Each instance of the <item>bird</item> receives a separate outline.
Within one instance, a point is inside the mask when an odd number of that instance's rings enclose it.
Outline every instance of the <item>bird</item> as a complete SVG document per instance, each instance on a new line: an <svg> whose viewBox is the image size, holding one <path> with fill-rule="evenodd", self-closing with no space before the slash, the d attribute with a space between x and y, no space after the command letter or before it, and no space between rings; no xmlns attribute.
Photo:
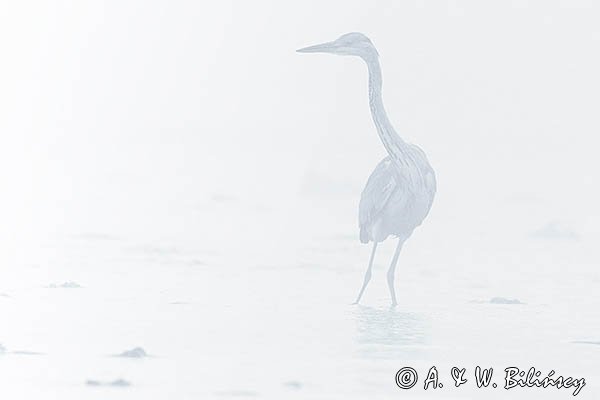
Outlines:
<svg viewBox="0 0 600 400"><path fill-rule="evenodd" d="M373 243L371 252L361 288L354 304L358 305L371 278L371 272L378 244L391 236L397 238L396 248L387 273L387 282L393 307L398 305L394 286L396 266L403 246L416 227L420 226L429 213L435 196L437 186L435 173L422 149L402 138L393 127L384 108L382 93L382 74L378 52L372 41L364 33L352 32L341 36L336 40L298 49L299 53L326 53L359 57L366 63L368 74L368 92L370 112L379 137L387 153L386 157L379 162L369 177L361 195L358 216L360 232L359 236L361 243Z"/></svg>

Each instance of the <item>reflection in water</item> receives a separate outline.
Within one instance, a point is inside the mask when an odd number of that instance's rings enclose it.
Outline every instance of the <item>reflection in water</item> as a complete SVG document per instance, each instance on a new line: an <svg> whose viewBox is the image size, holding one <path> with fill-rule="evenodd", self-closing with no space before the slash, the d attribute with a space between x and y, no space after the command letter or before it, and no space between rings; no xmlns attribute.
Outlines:
<svg viewBox="0 0 600 400"><path fill-rule="evenodd" d="M378 309L370 307L359 306L353 311L357 327L357 340L360 356L366 358L423 358L428 343L426 318L422 315L408 312L404 312L391 308Z"/></svg>

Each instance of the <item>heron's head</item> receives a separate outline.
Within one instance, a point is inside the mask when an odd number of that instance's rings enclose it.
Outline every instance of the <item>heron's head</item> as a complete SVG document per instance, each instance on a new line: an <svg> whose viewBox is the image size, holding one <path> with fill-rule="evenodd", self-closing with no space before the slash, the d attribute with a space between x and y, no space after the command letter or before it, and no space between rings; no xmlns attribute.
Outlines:
<svg viewBox="0 0 600 400"><path fill-rule="evenodd" d="M345 34L333 41L298 49L297 52L306 53L328 53L340 55L347 55L358 56L364 59L379 56L373 44L368 37L361 33L354 32L352 33Z"/></svg>

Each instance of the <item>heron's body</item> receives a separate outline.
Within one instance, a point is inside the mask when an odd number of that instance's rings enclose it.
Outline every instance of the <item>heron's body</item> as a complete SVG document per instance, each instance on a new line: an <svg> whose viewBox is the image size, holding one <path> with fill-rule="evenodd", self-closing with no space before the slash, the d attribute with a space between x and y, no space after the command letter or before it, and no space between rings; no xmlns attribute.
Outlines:
<svg viewBox="0 0 600 400"><path fill-rule="evenodd" d="M388 155L379 163L371 174L362 193L359 208L359 217L360 239L362 243L375 242L381 242L391 235L398 237L408 237L416 227L420 225L428 213L431 207L436 188L435 174L425 159L419 159L418 165L410 164L403 169L398 169ZM415 145L415 152L421 151ZM416 170L425 172L420 174Z"/></svg>
<svg viewBox="0 0 600 400"><path fill-rule="evenodd" d="M397 134L387 117L383 104L381 91L382 87L382 76L378 58L378 53L371 41L361 33L351 33L342 36L335 41L300 49L299 52L325 52L337 54L358 56L366 62L369 74L369 104L372 117L381 141L388 154L376 167L370 176L362 193L359 208L360 241L364 243L373 242L373 249L363 284L356 301L358 303L371 277L371 270L377 245L391 235L398 237L398 244L387 275L388 283L393 305L396 304L394 285L395 270L400 251L404 242L423 221L431 208L436 190L435 174L424 153L420 148L405 141Z"/></svg>

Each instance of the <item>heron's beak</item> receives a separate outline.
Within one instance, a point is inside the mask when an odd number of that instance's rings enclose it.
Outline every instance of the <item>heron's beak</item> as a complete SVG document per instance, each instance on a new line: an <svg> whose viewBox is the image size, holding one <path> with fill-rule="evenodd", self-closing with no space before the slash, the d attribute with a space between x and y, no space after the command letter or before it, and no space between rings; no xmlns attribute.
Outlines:
<svg viewBox="0 0 600 400"><path fill-rule="evenodd" d="M335 42L328 42L320 44L311 46L303 48L297 50L297 52L304 53L332 53L335 48L336 47Z"/></svg>

